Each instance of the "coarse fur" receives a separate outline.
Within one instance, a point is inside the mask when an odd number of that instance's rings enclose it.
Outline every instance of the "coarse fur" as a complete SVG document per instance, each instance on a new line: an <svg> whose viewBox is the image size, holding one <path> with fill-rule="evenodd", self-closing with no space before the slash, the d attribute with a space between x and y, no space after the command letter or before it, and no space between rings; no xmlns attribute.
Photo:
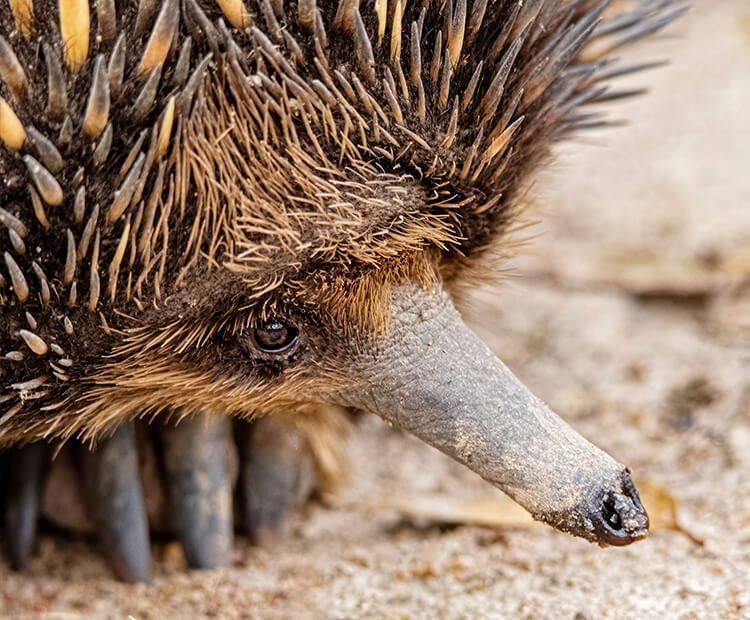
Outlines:
<svg viewBox="0 0 750 620"><path fill-rule="evenodd" d="M606 80L639 67L615 68L609 56L614 49L660 28L680 12L669 1L642 1L623 11L590 0L378 0L374 2L307 0L182 0L100 1L90 7L86 0L11 0L0 5L0 255L0 447L43 438L93 438L134 417L214 411L248 418L280 410L313 413L347 374L331 333L379 333L388 328L389 287L403 281L459 283L482 269L484 257L502 247L517 217L522 193L556 140L602 121L587 106L630 94L610 91ZM245 344L256 321L282 311L310 326L294 357L280 365Z"/></svg>

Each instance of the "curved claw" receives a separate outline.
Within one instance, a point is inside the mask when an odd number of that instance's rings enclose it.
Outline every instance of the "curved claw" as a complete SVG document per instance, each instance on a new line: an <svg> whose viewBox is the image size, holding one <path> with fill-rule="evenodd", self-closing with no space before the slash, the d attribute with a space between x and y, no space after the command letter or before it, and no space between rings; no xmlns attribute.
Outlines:
<svg viewBox="0 0 750 620"><path fill-rule="evenodd" d="M203 414L186 418L174 426L161 426L160 433L162 442L166 484L174 516L176 528L189 566L193 568L212 568L230 563L233 540L232 490L227 451L231 444L231 423L226 417Z"/></svg>
<svg viewBox="0 0 750 620"><path fill-rule="evenodd" d="M240 464L238 490L243 526L254 542L263 544L268 542L276 536L288 514L301 505L313 490L315 479L313 456L295 423L277 416L268 416L251 423L239 420L235 426L235 435L239 450Z"/></svg>
<svg viewBox="0 0 750 620"><path fill-rule="evenodd" d="M128 423L121 425L111 437L101 440L92 450L71 443L56 455L53 468L48 468L53 448L41 442L0 455L0 517L4 517L2 533L14 568L23 569L35 543L37 520L44 504L45 517L60 526L77 532L98 532L104 552L118 577L127 582L148 581L152 575L148 524L162 532L176 532L183 546L189 567L210 568L230 563L233 543L233 483L238 472L235 460L239 448L238 514L242 514L241 523L255 542L265 543L276 537L289 513L308 499L316 483L316 461L306 435L300 429L297 420L283 415L268 416L252 423L237 420L233 439L231 421L225 417L202 415L184 419L176 426L171 422L148 428Z"/></svg>
<svg viewBox="0 0 750 620"><path fill-rule="evenodd" d="M22 570L26 565L35 545L40 502L50 456L50 446L42 443L33 443L14 450L6 456L6 468L4 502L4 532L5 546L13 569Z"/></svg>
<svg viewBox="0 0 750 620"><path fill-rule="evenodd" d="M132 583L150 580L151 574L151 561L148 525L140 476L135 434L133 424L128 422L120 425L112 436L99 442L92 451L87 451L84 456L84 470L86 493L90 509L95 519L104 550L115 572L120 579Z"/></svg>

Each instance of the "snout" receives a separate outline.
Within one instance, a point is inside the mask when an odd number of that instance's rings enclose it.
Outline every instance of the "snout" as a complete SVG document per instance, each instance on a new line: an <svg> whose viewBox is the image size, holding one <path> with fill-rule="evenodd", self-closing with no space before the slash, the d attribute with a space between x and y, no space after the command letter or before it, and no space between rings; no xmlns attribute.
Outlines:
<svg viewBox="0 0 750 620"><path fill-rule="evenodd" d="M581 489L580 499L562 511L554 510L547 512L532 512L536 519L547 523L560 530L586 539L602 546L625 546L648 537L649 518L643 506L627 469L622 466L619 470L603 477L589 481L585 489Z"/></svg>
<svg viewBox="0 0 750 620"><path fill-rule="evenodd" d="M595 540L603 545L623 546L648 537L649 518L643 506L633 483L627 471L621 475L620 489L615 491L605 491L590 517L594 530Z"/></svg>
<svg viewBox="0 0 750 620"><path fill-rule="evenodd" d="M360 348L361 355L352 365L352 375L361 379L340 396L342 403L376 413L469 467L527 509L532 515L556 528L599 544L622 546L647 537L649 521L626 468L579 435L530 392L463 322L443 291L428 291L406 285L393 291L393 317L389 332L376 342Z"/></svg>

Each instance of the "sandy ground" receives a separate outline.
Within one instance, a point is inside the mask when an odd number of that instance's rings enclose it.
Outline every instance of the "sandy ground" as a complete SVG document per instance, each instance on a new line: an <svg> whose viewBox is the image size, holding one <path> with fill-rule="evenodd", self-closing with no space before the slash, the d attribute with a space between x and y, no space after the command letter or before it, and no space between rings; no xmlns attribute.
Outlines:
<svg viewBox="0 0 750 620"><path fill-rule="evenodd" d="M515 275L494 290L478 291L469 314L478 331L527 384L590 439L632 467L637 479L662 486L677 503L679 521L702 545L681 533L658 528L647 541L622 549L603 549L539 526L498 527L452 526L404 515L393 504L427 502L434 513L479 497L502 503L501 496L472 474L431 449L392 430L374 418L363 419L351 441L350 483L325 505L315 504L293 520L290 536L271 549L254 549L242 541L233 568L199 573L185 571L174 545L156 546L157 574L153 584L132 587L116 583L91 544L44 536L28 573L18 576L0 564L0 614L12 617L259 618L557 618L573 620L643 618L718 619L750 618L750 5L742 0L696 0L692 14L655 43L638 52L638 58L673 58L672 65L634 81L651 86L652 95L614 110L632 126L588 136L562 148L558 162L535 188L533 213L542 218L537 238L512 265Z"/></svg>

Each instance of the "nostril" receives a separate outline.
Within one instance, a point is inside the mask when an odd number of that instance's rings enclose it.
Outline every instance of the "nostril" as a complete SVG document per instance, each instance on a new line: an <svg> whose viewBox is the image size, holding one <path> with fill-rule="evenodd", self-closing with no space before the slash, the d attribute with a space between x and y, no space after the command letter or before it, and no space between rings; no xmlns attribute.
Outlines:
<svg viewBox="0 0 750 620"><path fill-rule="evenodd" d="M603 502L602 514L604 522L614 531L618 531L622 529L622 519L617 509L615 499L610 495L608 495Z"/></svg>
<svg viewBox="0 0 750 620"><path fill-rule="evenodd" d="M647 536L649 524L648 516L638 496L637 492L626 470L614 486L605 489L596 505L592 517L592 522L596 539L600 544L607 544L619 546L643 539Z"/></svg>

